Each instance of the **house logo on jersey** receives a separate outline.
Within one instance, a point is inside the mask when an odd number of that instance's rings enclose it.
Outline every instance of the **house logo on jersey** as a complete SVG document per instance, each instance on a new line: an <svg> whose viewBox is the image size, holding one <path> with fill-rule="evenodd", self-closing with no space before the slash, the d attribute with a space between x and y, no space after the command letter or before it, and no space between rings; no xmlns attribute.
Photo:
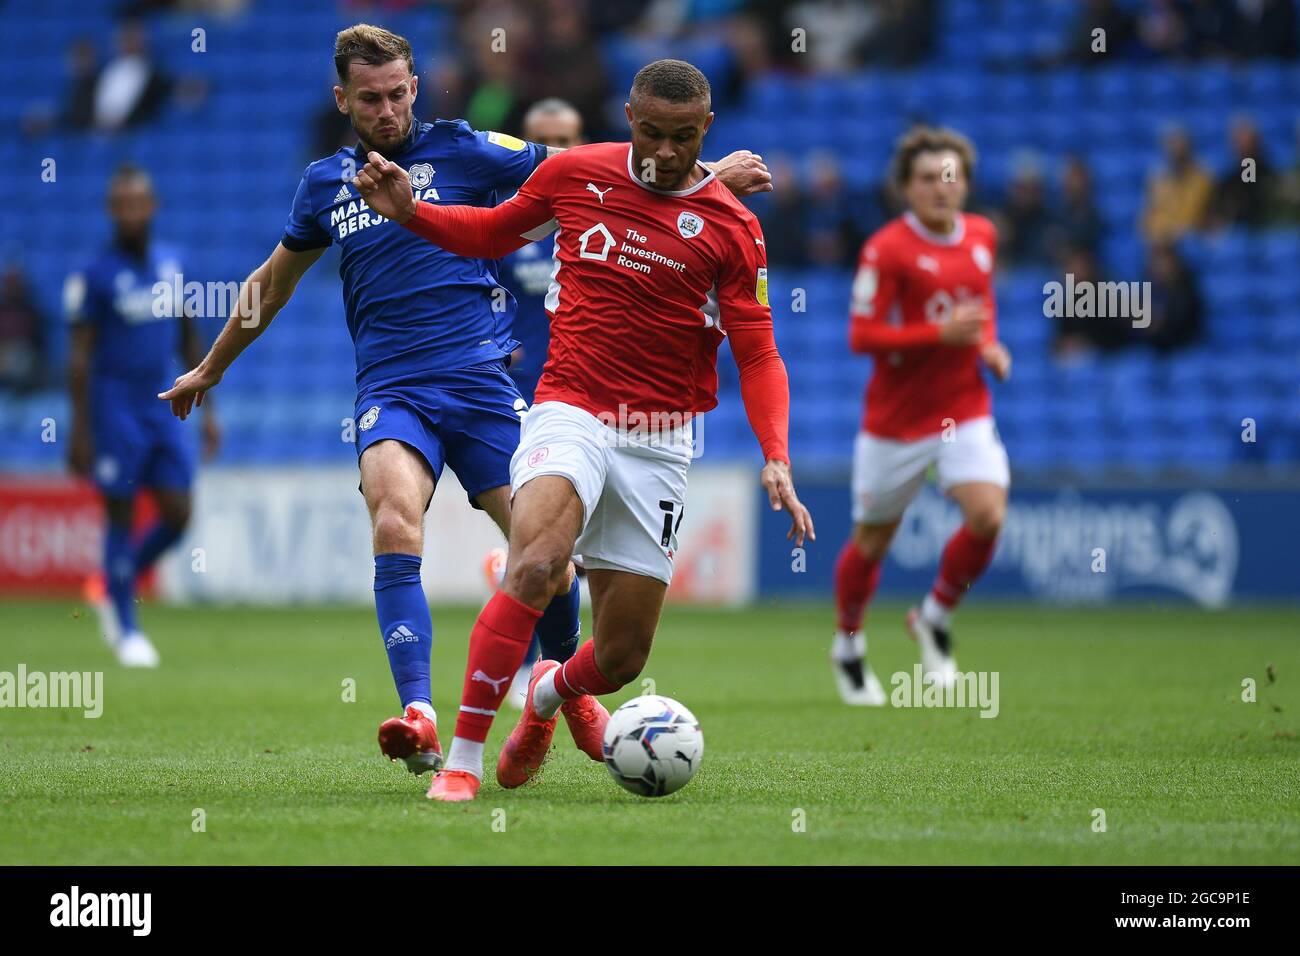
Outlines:
<svg viewBox="0 0 1300 956"><path fill-rule="evenodd" d="M691 212L683 212L679 214L677 222L677 228L682 237L686 239L692 238L700 234L704 226L704 222L701 217Z"/></svg>
<svg viewBox="0 0 1300 956"><path fill-rule="evenodd" d="M430 163L418 163L411 166L408 171L409 178L412 186L416 189L423 189L427 187L431 184L435 171Z"/></svg>
<svg viewBox="0 0 1300 956"><path fill-rule="evenodd" d="M579 236L579 246L580 258L604 261L607 260L610 248L615 244L615 239L603 223L598 222ZM597 251L589 249L594 237L601 237L601 248Z"/></svg>
<svg viewBox="0 0 1300 956"><path fill-rule="evenodd" d="M989 249L981 244L977 244L972 248L971 253L972 258L977 267L986 274L991 272L993 265L993 258Z"/></svg>
<svg viewBox="0 0 1300 956"><path fill-rule="evenodd" d="M373 406L367 410L358 422L358 426L359 430L364 431L369 430L376 422L381 409L377 406Z"/></svg>

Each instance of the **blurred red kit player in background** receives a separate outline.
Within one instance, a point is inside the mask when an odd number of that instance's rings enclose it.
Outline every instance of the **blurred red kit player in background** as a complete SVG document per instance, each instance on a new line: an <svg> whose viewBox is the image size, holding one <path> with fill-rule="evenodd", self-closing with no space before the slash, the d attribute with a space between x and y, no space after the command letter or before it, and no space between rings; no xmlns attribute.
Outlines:
<svg viewBox="0 0 1300 956"><path fill-rule="evenodd" d="M863 247L853 288L849 337L852 350L874 356L876 365L866 393L866 409L853 456L853 531L838 557L835 573L837 628L831 655L838 689L846 704L883 705L885 692L867 663L863 619L880 575L880 565L905 511L934 465L941 489L961 506L963 523L945 546L935 582L920 606L909 610L906 626L920 646L924 672L945 685L956 679L950 632L951 611L990 562L1006 510L1009 465L991 415L991 399L981 365L1002 381L1010 375L1011 355L997 339L992 277L998 236L990 220L964 212L975 154L967 139L950 130L921 128L902 137L894 159L893 179L909 210L880 229Z"/></svg>

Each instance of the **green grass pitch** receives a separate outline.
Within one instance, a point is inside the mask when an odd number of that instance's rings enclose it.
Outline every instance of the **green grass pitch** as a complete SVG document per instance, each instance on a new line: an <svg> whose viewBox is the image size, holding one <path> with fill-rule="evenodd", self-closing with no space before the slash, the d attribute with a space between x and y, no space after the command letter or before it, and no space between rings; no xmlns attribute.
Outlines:
<svg viewBox="0 0 1300 956"><path fill-rule="evenodd" d="M374 737L378 723L397 709L371 609L142 608L142 622L164 656L157 672L128 672L113 665L84 609L71 603L0 604L0 670L104 670L103 717L52 709L0 709L0 864L637 864L1270 864L1300 862L1300 617L1294 609L1052 609L971 603L957 621L959 666L1000 672L1000 714L984 720L974 710L846 709L834 694L826 658L832 621L828 605L772 605L739 612L668 608L645 676L698 715L707 741L702 770L686 789L668 798L645 800L619 790L603 768L576 752L562 723L542 778L518 791L501 791L491 777L472 805L443 806L424 799L427 782L380 758ZM449 742L474 607L435 608L434 690L445 742ZM871 660L882 681L914 664L915 646L903 636L899 605L879 605L871 610ZM488 745L489 767L516 714L504 709ZM1243 678L1257 681L1257 701L1242 702ZM356 702L344 702L343 684L356 681ZM1096 809L1105 810L1105 832L1095 832ZM192 828L201 808L206 831Z"/></svg>

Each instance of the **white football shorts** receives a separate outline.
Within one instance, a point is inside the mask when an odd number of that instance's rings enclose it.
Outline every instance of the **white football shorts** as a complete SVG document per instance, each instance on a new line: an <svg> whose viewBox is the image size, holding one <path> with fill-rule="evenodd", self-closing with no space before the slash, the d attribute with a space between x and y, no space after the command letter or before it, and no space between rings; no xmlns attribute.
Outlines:
<svg viewBox="0 0 1300 956"><path fill-rule="evenodd" d="M946 442L942 433L910 441L897 441L859 431L855 442L852 475L853 519L855 523L886 524L900 518L923 484L930 464L936 464L940 489L946 492L955 485L973 482L991 483L1006 488L1010 485L1009 461L991 417L985 416L965 421L955 426Z"/></svg>
<svg viewBox="0 0 1300 956"><path fill-rule="evenodd" d="M584 410L562 402L548 401L534 405L524 416L519 445L511 460L512 496L529 481L542 475L560 475L571 481L584 507L584 524L574 549L585 568L629 571L670 583L677 546L677 531L683 519L688 470L694 446L690 422L650 435L627 435Z"/></svg>

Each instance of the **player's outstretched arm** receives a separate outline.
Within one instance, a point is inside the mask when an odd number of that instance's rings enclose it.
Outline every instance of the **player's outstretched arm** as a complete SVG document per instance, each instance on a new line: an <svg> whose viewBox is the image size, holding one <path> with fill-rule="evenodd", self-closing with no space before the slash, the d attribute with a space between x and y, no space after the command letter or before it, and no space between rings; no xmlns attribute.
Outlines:
<svg viewBox="0 0 1300 956"><path fill-rule="evenodd" d="M740 199L760 192L773 191L772 177L761 156L746 150L740 150L731 153L717 161L704 163L706 167L712 169L719 182Z"/></svg>
<svg viewBox="0 0 1300 956"><path fill-rule="evenodd" d="M291 296L300 278L321 257L324 247L295 253L280 243L268 259L250 274L241 286L239 296L225 325L206 355L195 367L177 378L172 388L158 395L159 399L170 402L173 414L184 420L196 405L201 406L206 392L215 387L238 355L262 333Z"/></svg>
<svg viewBox="0 0 1300 956"><path fill-rule="evenodd" d="M493 208L458 205L439 205L415 200L405 171L376 152L371 152L367 163L357 174L353 183L371 208L453 254L470 257L496 259L513 252L544 234L536 231L550 221L552 214L545 188L538 185L550 175L551 162L544 163L511 200Z"/></svg>
<svg viewBox="0 0 1300 956"><path fill-rule="evenodd" d="M751 427L759 441L766 461L759 480L768 495L770 505L774 511L786 510L791 516L791 528L786 537L802 547L805 537L815 541L815 530L811 514L798 498L793 480L788 451L789 390L787 372L778 352L769 319L766 324L737 325L728 332L732 353L740 372L741 395Z"/></svg>

